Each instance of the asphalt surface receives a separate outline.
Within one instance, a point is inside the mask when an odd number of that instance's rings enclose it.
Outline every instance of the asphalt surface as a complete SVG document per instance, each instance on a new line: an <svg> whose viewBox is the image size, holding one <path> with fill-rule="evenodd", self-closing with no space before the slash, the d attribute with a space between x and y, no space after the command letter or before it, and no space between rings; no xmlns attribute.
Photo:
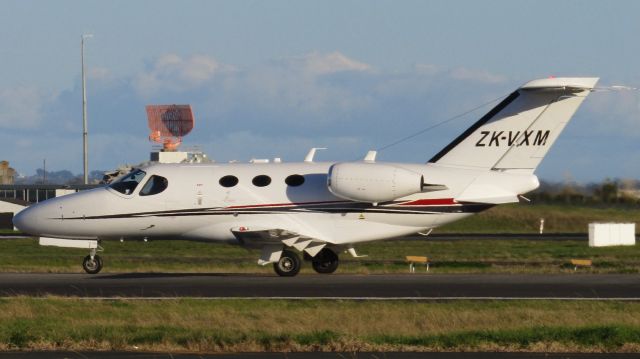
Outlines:
<svg viewBox="0 0 640 359"><path fill-rule="evenodd" d="M492 274L470 275L453 274L449 275L433 274L369 275L301 275L291 278L266 275L220 274L142 273L108 274L91 275L85 274L44 274L0 273L0 296L10 296L21 295L38 296L52 295L82 297L136 297L153 298L157 297L254 298L262 297L281 298L422 299L451 299L462 298L483 299L502 298L621 299L640 300L640 275L604 275L582 274L547 275L500 275Z"/></svg>
<svg viewBox="0 0 640 359"><path fill-rule="evenodd" d="M249 353L227 354L189 354L155 353L107 352L12 352L0 353L0 359L37 359L42 358L61 359L65 358L72 359L85 359L89 358L106 359L194 359L198 358L217 359L256 359L260 358L271 359L416 359L420 358L437 359L492 359L515 358L522 359L526 358L539 359L545 358L554 359L590 359L605 358L624 359L638 358L639 354L629 353L620 354L598 353L581 354L577 353L494 353L490 352L476 353L471 352L463 353L341 353L325 353L321 352L301 353Z"/></svg>

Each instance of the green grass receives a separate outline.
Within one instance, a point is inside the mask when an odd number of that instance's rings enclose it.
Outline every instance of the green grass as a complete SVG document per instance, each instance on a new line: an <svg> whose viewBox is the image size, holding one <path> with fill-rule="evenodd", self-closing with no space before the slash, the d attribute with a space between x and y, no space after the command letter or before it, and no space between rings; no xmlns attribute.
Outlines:
<svg viewBox="0 0 640 359"><path fill-rule="evenodd" d="M627 222L640 223L640 206L589 207L585 206L553 205L510 204L508 205L500 205L481 213L439 228L437 233L538 233L541 218L545 218L545 233L586 233L588 229L588 224L592 222Z"/></svg>
<svg viewBox="0 0 640 359"><path fill-rule="evenodd" d="M527 239L511 240L489 238L466 240L391 240L361 244L357 247L359 252L369 257L354 259L347 254L341 254L342 261L338 273L407 273L407 264L403 261L406 255L422 255L431 258L431 273L553 273L572 272L574 268L568 265L572 258L591 259L595 267L580 270L595 273L640 273L640 246L590 248L586 240L564 240L560 241ZM238 246L181 241L120 242L104 242L105 251L102 255L105 263L104 272L217 272L272 273L271 266L262 267L255 264L260 251L244 249ZM38 246L36 239L0 239L0 271L9 272L82 272L80 264L83 257L87 254L86 250ZM305 265L302 273L311 273L310 265Z"/></svg>
<svg viewBox="0 0 640 359"><path fill-rule="evenodd" d="M16 349L101 350L153 350L207 352L252 351L303 351L330 350L351 351L364 350L385 351L408 350L516 350L539 351L634 351L640 349L640 302L523 301L387 302L330 301L238 300L234 301L185 299L160 301L142 300L104 300L11 298L0 300L0 350Z"/></svg>

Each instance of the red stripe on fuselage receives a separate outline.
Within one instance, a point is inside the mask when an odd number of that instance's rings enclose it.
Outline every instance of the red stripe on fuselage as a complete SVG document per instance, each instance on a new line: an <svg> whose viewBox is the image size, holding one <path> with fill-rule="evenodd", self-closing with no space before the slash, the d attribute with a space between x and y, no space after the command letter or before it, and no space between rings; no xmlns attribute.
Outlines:
<svg viewBox="0 0 640 359"><path fill-rule="evenodd" d="M409 202L404 203L400 203L399 205L406 206L418 206L441 205L454 205L459 204L452 198L446 198L442 199L421 199Z"/></svg>
<svg viewBox="0 0 640 359"><path fill-rule="evenodd" d="M273 207L301 206L308 205L338 204L339 203L355 203L357 202L343 201L320 201L318 202L302 202L288 203L266 204L242 205L225 207L228 209L245 209L250 208ZM392 206L396 205L403 206L422 206L455 205L459 204L452 198L447 198L443 199L423 199L402 203L396 203L390 205Z"/></svg>

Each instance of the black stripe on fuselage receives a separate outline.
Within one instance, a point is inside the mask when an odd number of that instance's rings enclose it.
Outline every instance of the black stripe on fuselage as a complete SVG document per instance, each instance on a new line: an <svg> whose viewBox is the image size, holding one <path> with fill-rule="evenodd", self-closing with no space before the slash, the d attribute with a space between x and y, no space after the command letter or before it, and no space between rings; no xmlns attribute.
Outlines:
<svg viewBox="0 0 640 359"><path fill-rule="evenodd" d="M97 216L71 217L64 218L64 220L93 219L141 218L148 217L173 217L206 216L261 214L281 214L304 213L373 213L396 214L430 214L453 213L478 213L494 206L493 204L477 203L462 203L454 205L432 206L375 206L365 203L355 203L349 206L342 204L329 205L295 206L286 207L282 206L272 207L232 208L216 208L188 209L176 211L168 211L146 212Z"/></svg>
<svg viewBox="0 0 640 359"><path fill-rule="evenodd" d="M485 115L473 125L428 161L430 163L435 163L443 157L454 148L457 146L482 126L488 122L496 115L505 108L511 103L519 96L519 92L515 91L506 98Z"/></svg>

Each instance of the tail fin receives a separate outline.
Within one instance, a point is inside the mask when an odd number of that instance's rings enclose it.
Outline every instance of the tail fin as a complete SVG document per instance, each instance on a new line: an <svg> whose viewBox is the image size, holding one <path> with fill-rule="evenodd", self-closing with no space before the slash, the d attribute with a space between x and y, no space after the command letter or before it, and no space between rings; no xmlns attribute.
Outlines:
<svg viewBox="0 0 640 359"><path fill-rule="evenodd" d="M551 78L532 81L524 85L510 95L456 139L432 158L429 162L450 166L502 170L516 170L528 172L534 171L582 102L594 87L599 78Z"/></svg>

